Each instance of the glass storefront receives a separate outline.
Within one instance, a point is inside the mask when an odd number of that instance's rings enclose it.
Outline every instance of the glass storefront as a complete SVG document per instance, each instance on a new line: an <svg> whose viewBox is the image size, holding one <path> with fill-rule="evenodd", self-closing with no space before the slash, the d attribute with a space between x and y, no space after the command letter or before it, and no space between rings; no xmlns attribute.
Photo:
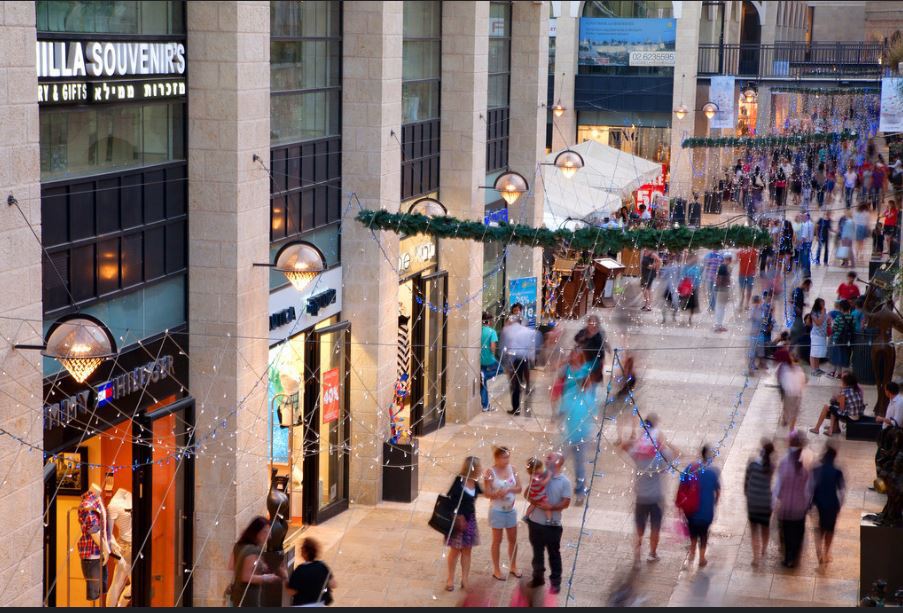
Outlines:
<svg viewBox="0 0 903 613"><path fill-rule="evenodd" d="M347 508L350 422L346 390L348 369L346 364L348 323L339 323L339 316L333 316L275 346L270 349L268 398L270 409L272 467L279 478L287 480L290 509L290 524L294 529L306 523L318 523Z"/></svg>
<svg viewBox="0 0 903 613"><path fill-rule="evenodd" d="M37 31L78 33L159 35L185 33L183 0L157 0L153 1L121 0L116 1L104 0L38 0L35 5L37 26Z"/></svg>
<svg viewBox="0 0 903 613"><path fill-rule="evenodd" d="M671 128L665 127L623 126L601 125L578 125L577 143L581 143L590 140L613 147L625 152L662 164L670 164L670 150Z"/></svg>

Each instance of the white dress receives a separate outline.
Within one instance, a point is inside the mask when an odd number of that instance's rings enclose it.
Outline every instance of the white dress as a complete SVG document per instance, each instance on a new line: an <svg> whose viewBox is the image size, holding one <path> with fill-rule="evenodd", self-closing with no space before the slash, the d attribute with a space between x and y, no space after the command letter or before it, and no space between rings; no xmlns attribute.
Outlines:
<svg viewBox="0 0 903 613"><path fill-rule="evenodd" d="M820 358L822 359L827 357L827 314L823 314L824 318L821 325L816 325L814 322L810 333L810 356L813 358Z"/></svg>

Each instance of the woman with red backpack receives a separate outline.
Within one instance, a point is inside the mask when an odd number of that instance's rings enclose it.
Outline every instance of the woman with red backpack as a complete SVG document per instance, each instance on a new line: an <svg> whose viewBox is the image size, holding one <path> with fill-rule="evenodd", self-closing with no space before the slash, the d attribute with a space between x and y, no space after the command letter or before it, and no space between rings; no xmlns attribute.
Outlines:
<svg viewBox="0 0 903 613"><path fill-rule="evenodd" d="M692 326L692 320L693 314L699 311L698 291L702 280L702 269L695 254L690 254L680 276L681 278L677 286L678 297L681 310L687 311L689 316L688 325Z"/></svg>
<svg viewBox="0 0 903 613"><path fill-rule="evenodd" d="M715 507L719 501L721 487L718 469L712 466L711 449L705 444L700 451L700 460L688 466L682 474L677 494L676 505L684 513L690 538L690 546L687 559L690 564L694 560L698 543L699 557L699 568L707 566L706 552L709 530L714 518Z"/></svg>

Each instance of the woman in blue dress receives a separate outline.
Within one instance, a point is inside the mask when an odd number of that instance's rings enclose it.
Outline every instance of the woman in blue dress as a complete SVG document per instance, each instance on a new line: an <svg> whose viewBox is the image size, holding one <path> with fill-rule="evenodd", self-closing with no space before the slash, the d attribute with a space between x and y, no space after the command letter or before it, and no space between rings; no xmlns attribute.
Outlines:
<svg viewBox="0 0 903 613"><path fill-rule="evenodd" d="M562 373L563 385L561 398L558 411L558 417L561 422L563 446L574 456L575 476L575 496L577 504L582 504L586 493L585 487L586 449L593 439L595 424L596 398L596 385L590 376L592 372L592 361L587 361L583 351L575 349L571 353Z"/></svg>

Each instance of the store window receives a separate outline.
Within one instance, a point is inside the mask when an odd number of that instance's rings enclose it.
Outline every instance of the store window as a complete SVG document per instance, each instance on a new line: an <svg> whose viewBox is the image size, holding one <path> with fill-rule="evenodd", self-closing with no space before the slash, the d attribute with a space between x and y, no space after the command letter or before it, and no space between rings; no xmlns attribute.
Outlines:
<svg viewBox="0 0 903 613"><path fill-rule="evenodd" d="M509 105L510 58L511 42L511 2L491 2L489 26L488 109L505 107Z"/></svg>
<svg viewBox="0 0 903 613"><path fill-rule="evenodd" d="M182 0L157 1L65 0L40 0L35 3L37 30L43 32L161 35L172 34L185 34L184 4Z"/></svg>
<svg viewBox="0 0 903 613"><path fill-rule="evenodd" d="M649 160L666 165L670 163L671 128L663 127L593 125L578 125L578 143L592 140Z"/></svg>
<svg viewBox="0 0 903 613"><path fill-rule="evenodd" d="M440 61L441 45L441 4L438 0L416 1L409 0L404 2L403 21L403 56L402 93L403 123L407 124L432 119L439 117L439 106L441 65Z"/></svg>
<svg viewBox="0 0 903 613"><path fill-rule="evenodd" d="M311 1L302 2L272 1L270 5L271 29L270 85L271 89L271 145L277 145L298 142L340 134L341 88L341 2Z"/></svg>
<svg viewBox="0 0 903 613"><path fill-rule="evenodd" d="M40 113L40 146L41 180L45 181L138 167L185 159L185 144L184 105L180 103L159 103L157 104L84 107L76 109L43 108Z"/></svg>
<svg viewBox="0 0 903 613"><path fill-rule="evenodd" d="M593 0L585 3L582 17L621 18L672 18L672 0Z"/></svg>

